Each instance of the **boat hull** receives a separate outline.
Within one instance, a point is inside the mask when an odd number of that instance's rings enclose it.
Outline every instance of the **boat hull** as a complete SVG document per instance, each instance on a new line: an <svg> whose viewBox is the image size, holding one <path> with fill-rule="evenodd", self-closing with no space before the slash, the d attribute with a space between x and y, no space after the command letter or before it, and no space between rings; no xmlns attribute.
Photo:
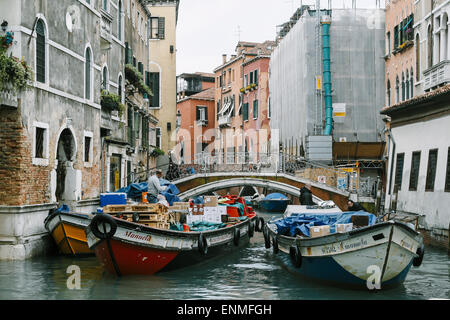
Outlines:
<svg viewBox="0 0 450 320"><path fill-rule="evenodd" d="M285 200L260 200L259 203L259 207L266 211L273 212L284 213L290 201L289 199Z"/></svg>
<svg viewBox="0 0 450 320"><path fill-rule="evenodd" d="M254 216L234 226L211 231L197 232L185 232L157 229L140 225L130 222L115 219L117 226L115 233L110 238L100 239L94 235L90 225L86 230L89 247L94 250L98 259L110 273L120 276L129 275L150 275L158 272L172 270L196 264L244 245L249 241L250 228L254 228ZM206 255L201 249L199 239L201 234L206 239L207 247ZM239 231L238 241L235 240L235 229Z"/></svg>
<svg viewBox="0 0 450 320"><path fill-rule="evenodd" d="M65 255L93 255L94 251L89 248L87 242L85 231L85 229L88 225L90 221L89 217L92 215L85 214L87 215L82 214L57 212L48 216L45 221L45 227L55 241L60 252Z"/></svg>
<svg viewBox="0 0 450 320"><path fill-rule="evenodd" d="M268 228L272 241L276 236L281 259L290 270L309 279L342 286L347 286L374 289L378 289L401 284L405 279L417 254L417 249L423 245L423 240L422 236L404 224L393 222L386 222L358 229L346 233L330 235L318 238L301 239L277 235L274 227ZM295 267L295 259L291 258L291 247L297 247L301 255L301 267Z"/></svg>

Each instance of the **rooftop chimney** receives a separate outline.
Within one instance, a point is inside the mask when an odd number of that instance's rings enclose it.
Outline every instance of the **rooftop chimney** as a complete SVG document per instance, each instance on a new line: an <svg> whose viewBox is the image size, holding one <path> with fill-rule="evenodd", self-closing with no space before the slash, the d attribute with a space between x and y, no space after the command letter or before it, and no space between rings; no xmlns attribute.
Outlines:
<svg viewBox="0 0 450 320"><path fill-rule="evenodd" d="M223 64L225 64L227 59L227 54L224 54L222 55L223 59Z"/></svg>
<svg viewBox="0 0 450 320"><path fill-rule="evenodd" d="M236 55L234 53L232 56L231 54L231 59L235 59L236 57Z"/></svg>

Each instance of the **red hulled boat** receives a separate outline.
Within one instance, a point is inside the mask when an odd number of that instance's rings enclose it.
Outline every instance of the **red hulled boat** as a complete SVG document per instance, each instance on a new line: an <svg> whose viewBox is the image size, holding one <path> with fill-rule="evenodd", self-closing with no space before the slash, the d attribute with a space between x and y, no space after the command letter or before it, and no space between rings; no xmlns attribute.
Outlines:
<svg viewBox="0 0 450 320"><path fill-rule="evenodd" d="M118 276L138 274L153 274L157 272L171 270L195 264L230 250L234 250L246 244L256 231L262 231L264 220L253 212L252 208L247 206L243 198L230 196L226 202L227 206L227 215L235 218L235 223L229 223L224 227L218 229L205 231L181 231L166 229L160 229L147 226L141 223L124 220L108 214L98 214L94 216L86 230L86 234L89 248L95 251L96 256L109 272ZM244 209L243 215L240 215L236 205Z"/></svg>

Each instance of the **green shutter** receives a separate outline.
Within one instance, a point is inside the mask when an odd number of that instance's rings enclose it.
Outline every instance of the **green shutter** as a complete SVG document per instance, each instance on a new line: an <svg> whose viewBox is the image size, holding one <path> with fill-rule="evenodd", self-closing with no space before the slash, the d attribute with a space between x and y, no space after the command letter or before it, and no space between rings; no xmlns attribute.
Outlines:
<svg viewBox="0 0 450 320"><path fill-rule="evenodd" d="M243 119L244 121L248 120L248 103L244 103L243 108Z"/></svg>
<svg viewBox="0 0 450 320"><path fill-rule="evenodd" d="M154 108L159 108L159 96L160 92L159 83L159 73L155 72L150 72L150 88L153 94L152 98L151 99L151 107Z"/></svg>
<svg viewBox="0 0 450 320"><path fill-rule="evenodd" d="M165 17L159 17L158 20L158 38L160 39L164 39L165 37Z"/></svg>

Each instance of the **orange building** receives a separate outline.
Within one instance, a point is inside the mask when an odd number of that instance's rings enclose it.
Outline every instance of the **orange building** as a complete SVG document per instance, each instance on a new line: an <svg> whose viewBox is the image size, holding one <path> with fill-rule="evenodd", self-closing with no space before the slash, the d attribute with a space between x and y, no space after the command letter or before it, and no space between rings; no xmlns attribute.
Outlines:
<svg viewBox="0 0 450 320"><path fill-rule="evenodd" d="M206 156L211 155L214 149L213 146L215 131L214 88L210 88L185 97L177 101L177 141L176 152L180 164L184 164L197 163Z"/></svg>
<svg viewBox="0 0 450 320"><path fill-rule="evenodd" d="M215 146L217 156L216 163L241 163L258 160L258 152L266 152L269 138L268 85L268 69L271 51L275 44L272 40L262 43L238 42L234 55L227 62L227 55L223 55L223 64L214 70L216 79L215 94L215 101L216 109L215 118L217 122L217 134ZM268 130L260 130L264 128Z"/></svg>

